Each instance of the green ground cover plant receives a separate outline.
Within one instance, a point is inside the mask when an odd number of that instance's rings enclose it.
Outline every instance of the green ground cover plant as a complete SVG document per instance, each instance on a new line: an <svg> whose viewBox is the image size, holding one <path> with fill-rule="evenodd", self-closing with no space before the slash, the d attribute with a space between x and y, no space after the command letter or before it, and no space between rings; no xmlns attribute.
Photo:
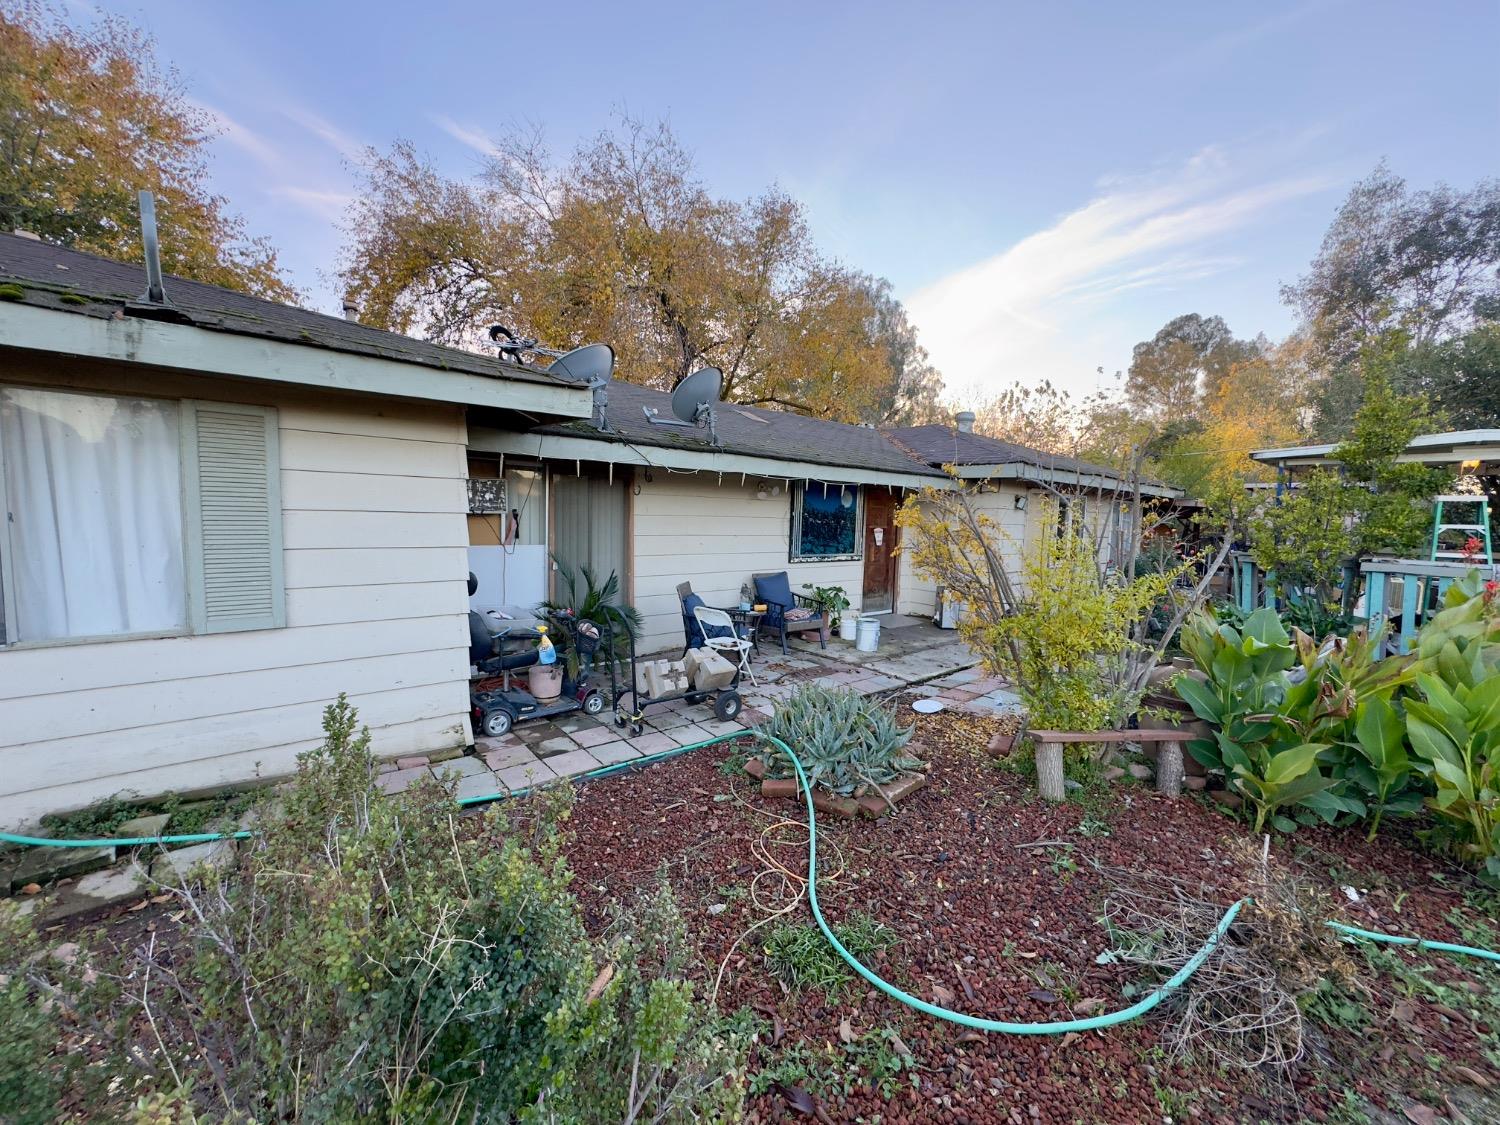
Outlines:
<svg viewBox="0 0 1500 1125"><path fill-rule="evenodd" d="M149 1118L251 1121L726 1121L740 1114L747 1044L722 1033L688 980L691 954L682 916L663 880L622 904L603 934L586 934L562 852L570 788L535 797L524 827L492 810L478 832L460 829L450 787L434 782L388 798L376 788L368 734L343 698L324 713L325 744L302 757L295 781L259 808L261 832L240 847L235 868L163 889L177 900L183 932L133 945L112 961L89 958L88 974L117 985L111 998L93 991L65 964L33 961L26 996L78 997L78 1010L107 1009L109 1064ZM32 1025L17 1017L8 1034L26 1039ZM14 975L0 993L0 1005L13 1008Z"/></svg>

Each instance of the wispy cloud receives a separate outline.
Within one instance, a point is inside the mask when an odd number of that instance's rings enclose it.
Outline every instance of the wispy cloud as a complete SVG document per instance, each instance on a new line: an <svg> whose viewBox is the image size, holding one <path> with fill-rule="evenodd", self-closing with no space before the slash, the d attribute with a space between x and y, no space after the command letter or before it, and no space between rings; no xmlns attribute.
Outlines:
<svg viewBox="0 0 1500 1125"><path fill-rule="evenodd" d="M285 116L322 141L346 160L358 161L369 146L364 142L344 131L314 111L295 103L281 105L276 108Z"/></svg>
<svg viewBox="0 0 1500 1125"><path fill-rule="evenodd" d="M1089 202L1002 251L925 287L907 301L925 344L945 376L951 395L960 400L991 395L1016 382L1032 384L1045 377L1076 392L1093 390L1093 368L1102 359L1128 353L1129 344L1156 326L1120 325L1120 314L1131 296L1143 290L1178 288L1236 267L1239 258L1217 245L1225 236L1249 226L1281 204L1331 187L1335 179L1323 173L1286 176L1248 185L1223 150L1208 147L1177 167L1144 176L1107 178ZM1122 331L1134 339L1115 339Z"/></svg>
<svg viewBox="0 0 1500 1125"><path fill-rule="evenodd" d="M430 115L431 121L452 138L484 155L496 155L498 151L497 147L491 139L479 129L461 124L446 115L434 113Z"/></svg>
<svg viewBox="0 0 1500 1125"><path fill-rule="evenodd" d="M280 157L274 147L259 134L220 109L195 100L192 104L210 119L220 138L268 167L280 165Z"/></svg>
<svg viewBox="0 0 1500 1125"><path fill-rule="evenodd" d="M351 193L335 190L324 190L287 185L279 185L266 189L271 196L288 200L311 212L332 220L341 220L354 197Z"/></svg>

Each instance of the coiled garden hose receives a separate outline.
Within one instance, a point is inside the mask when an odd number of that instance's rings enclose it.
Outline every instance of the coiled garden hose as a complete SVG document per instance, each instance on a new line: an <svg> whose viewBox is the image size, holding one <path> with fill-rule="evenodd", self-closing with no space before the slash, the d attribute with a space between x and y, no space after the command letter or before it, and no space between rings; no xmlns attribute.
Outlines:
<svg viewBox="0 0 1500 1125"><path fill-rule="evenodd" d="M861 978L898 1002L930 1016L982 1031L1021 1035L1057 1035L1101 1029L1133 1020L1152 1010L1184 984L1207 959L1250 899L1239 899L1228 908L1201 948L1172 977L1134 1004L1115 1011L1079 1019L1033 1022L1002 1021L966 1014L929 1003L892 985L863 964L841 943L823 915L817 896L817 824L810 784L801 761L788 744L775 737L753 730L732 733L579 774L580 779L601 778L699 749L752 735L784 752L794 769L809 817L807 896L815 921L832 948ZM249 829L231 833L214 833L111 840L62 841L0 833L0 841L31 846L58 847L134 846L171 843L194 843L251 836ZM1500 962L1500 952L1475 947L1379 933L1330 921L1326 924L1350 938L1443 951ZM460 806L481 804L528 793L524 790L459 799Z"/></svg>

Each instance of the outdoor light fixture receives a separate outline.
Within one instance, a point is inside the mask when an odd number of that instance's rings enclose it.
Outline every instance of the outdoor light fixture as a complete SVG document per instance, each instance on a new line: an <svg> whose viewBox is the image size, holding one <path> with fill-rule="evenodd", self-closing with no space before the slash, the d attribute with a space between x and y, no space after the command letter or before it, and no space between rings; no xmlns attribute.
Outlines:
<svg viewBox="0 0 1500 1125"><path fill-rule="evenodd" d="M1014 509L1021 511L1026 510L1028 497L1024 494L1019 494L1014 497Z"/></svg>

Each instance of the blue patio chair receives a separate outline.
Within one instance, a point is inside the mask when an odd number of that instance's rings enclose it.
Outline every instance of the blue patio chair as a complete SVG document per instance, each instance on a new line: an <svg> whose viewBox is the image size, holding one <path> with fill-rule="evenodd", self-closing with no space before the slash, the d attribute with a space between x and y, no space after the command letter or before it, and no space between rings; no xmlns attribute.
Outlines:
<svg viewBox="0 0 1500 1125"><path fill-rule="evenodd" d="M733 628L719 628L712 625L707 626L707 636L694 611L697 607L707 607L703 599L692 591L690 583L682 582L677 587L685 635L684 655L691 648L706 647L707 639L723 637L735 637Z"/></svg>
<svg viewBox="0 0 1500 1125"><path fill-rule="evenodd" d="M791 591L788 572L752 575L757 600L767 605L767 614L760 620L759 628L771 630L778 635L784 655L788 654L787 635L813 629L818 631L820 648L827 649L823 633L824 619L821 613L813 612L807 617L795 616L788 620L788 611L808 608L813 604L810 598Z"/></svg>

